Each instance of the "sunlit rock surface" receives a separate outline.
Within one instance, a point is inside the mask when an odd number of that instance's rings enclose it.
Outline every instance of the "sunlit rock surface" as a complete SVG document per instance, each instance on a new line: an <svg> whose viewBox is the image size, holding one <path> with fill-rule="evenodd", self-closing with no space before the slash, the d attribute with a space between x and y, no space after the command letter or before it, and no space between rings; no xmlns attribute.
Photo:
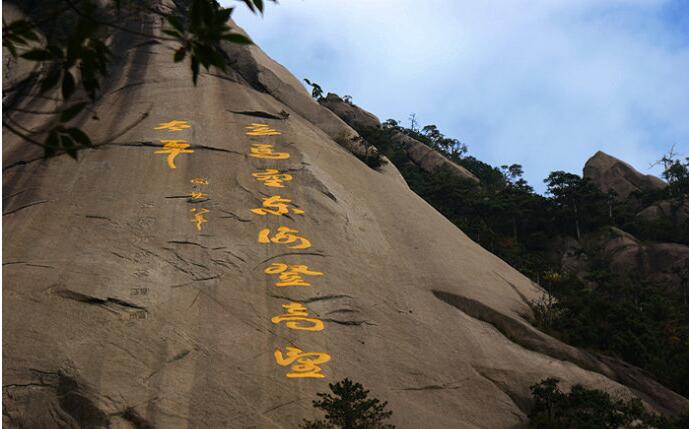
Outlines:
<svg viewBox="0 0 689 429"><path fill-rule="evenodd" d="M333 135L350 127L309 98L297 80L256 48L231 47L239 61L227 74L203 74L194 88L187 63L175 63L165 46L137 46L139 39L113 41L118 59L97 111L99 119L85 126L100 147L82 152L77 163L64 154L44 161L40 151L3 131L3 424L11 428L292 428L318 414L311 405L316 393L345 376L363 383L376 396L387 400L398 428L511 428L525 423L529 405L529 385L550 376L623 395L638 395L654 410L674 412L689 402L627 367L562 344L529 326L527 301L542 295L536 285L473 241L407 188L393 165L376 172L335 142ZM254 82L245 68L263 64L262 78ZM265 199L279 195L278 205L263 212ZM290 321L289 312L300 313L302 304L307 315ZM138 24L145 31L159 31L149 22Z"/></svg>

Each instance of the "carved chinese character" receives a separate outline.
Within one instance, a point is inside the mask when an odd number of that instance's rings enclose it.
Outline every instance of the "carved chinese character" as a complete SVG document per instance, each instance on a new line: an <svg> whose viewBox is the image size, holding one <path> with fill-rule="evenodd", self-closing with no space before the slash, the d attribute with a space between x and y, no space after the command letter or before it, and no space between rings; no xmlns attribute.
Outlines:
<svg viewBox="0 0 689 429"><path fill-rule="evenodd" d="M203 223L207 223L208 221L204 218L204 214L209 212L209 210L202 208L199 210L195 209L197 208L193 208L189 211L195 213L194 217L195 218L191 219L191 222L196 224L197 231L201 231Z"/></svg>
<svg viewBox="0 0 689 429"><path fill-rule="evenodd" d="M269 187L284 188L283 181L292 181L292 175L288 174L281 173L276 169L264 169L266 170L253 173L251 175L260 181L265 185Z"/></svg>
<svg viewBox="0 0 689 429"><path fill-rule="evenodd" d="M154 130L161 130L166 129L169 131L178 131L190 128L192 127L186 121L180 120L173 120L166 123L162 123L157 126Z"/></svg>
<svg viewBox="0 0 689 429"><path fill-rule="evenodd" d="M274 196L263 198L262 208L251 209L251 212L260 215L265 215L270 214L278 216L289 213L290 209L288 205L292 201L288 199L283 198L278 195L274 195ZM293 208L290 210L295 214L302 214L305 212L298 208Z"/></svg>
<svg viewBox="0 0 689 429"><path fill-rule="evenodd" d="M192 201L204 200L208 199L208 194L201 192L192 191L191 196L190 195Z"/></svg>
<svg viewBox="0 0 689 429"><path fill-rule="evenodd" d="M193 150L186 149L190 146L185 140L159 140L164 144L163 149L153 152L156 154L168 154L167 163L170 169L174 169L176 168L174 160L179 154L184 153L193 153Z"/></svg>
<svg viewBox="0 0 689 429"><path fill-rule="evenodd" d="M255 143L250 150L250 156L257 158L266 159L277 159L275 160L283 159L287 159L290 157L289 153L283 152L274 152L273 149L274 146L271 144L261 144Z"/></svg>
<svg viewBox="0 0 689 429"><path fill-rule="evenodd" d="M303 304L297 303L282 304L282 307L287 310L287 314L276 316L271 319L274 324L278 324L284 321L286 326L290 329L313 331L320 331L324 329L324 323L320 320L316 318L312 318L308 317L308 309Z"/></svg>
<svg viewBox="0 0 689 429"><path fill-rule="evenodd" d="M147 311L145 310L137 310L129 314L129 318L132 319L147 319Z"/></svg>
<svg viewBox="0 0 689 429"><path fill-rule="evenodd" d="M199 177L200 178L194 178L190 180L191 183L195 185L208 185L208 179Z"/></svg>
<svg viewBox="0 0 689 429"><path fill-rule="evenodd" d="M252 136L264 136L278 135L282 134L278 131L273 129L267 124L253 123L245 127L248 130L245 135Z"/></svg>
<svg viewBox="0 0 689 429"><path fill-rule="evenodd" d="M282 263L272 263L269 267L265 268L264 273L272 275L279 274L280 281L274 285L278 287L299 286L311 286L311 283L305 281L302 276L304 275L317 276L325 275L322 272L310 271L306 265L289 265Z"/></svg>
<svg viewBox="0 0 689 429"><path fill-rule="evenodd" d="M291 365L291 371L285 375L289 378L326 378L322 373L322 369L318 366L330 361L331 357L328 353L322 352L303 352L300 348L288 346L286 355L279 350L275 350L274 355L277 364L281 366L287 366Z"/></svg>
<svg viewBox="0 0 689 429"><path fill-rule="evenodd" d="M271 243L282 244L286 244L299 243L288 247L294 249L304 249L312 247L310 241L306 238L294 235L300 231L287 227L278 227L277 233L270 237L270 229L266 228L261 230L258 237L258 242L265 244Z"/></svg>

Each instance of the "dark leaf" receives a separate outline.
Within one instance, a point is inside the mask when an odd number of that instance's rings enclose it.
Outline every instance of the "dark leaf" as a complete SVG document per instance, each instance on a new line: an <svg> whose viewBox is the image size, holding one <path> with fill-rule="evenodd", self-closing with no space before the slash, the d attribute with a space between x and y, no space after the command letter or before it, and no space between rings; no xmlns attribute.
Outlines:
<svg viewBox="0 0 689 429"><path fill-rule="evenodd" d="M231 15L233 10L232 8L227 8L219 11L218 17L219 23L223 23L227 22Z"/></svg>
<svg viewBox="0 0 689 429"><path fill-rule="evenodd" d="M162 32L175 38L179 39L183 39L183 35L179 32L175 30L165 29L161 31Z"/></svg>
<svg viewBox="0 0 689 429"><path fill-rule="evenodd" d="M38 35L34 32L35 28L34 24L26 20L20 20L14 22L10 24L8 30L16 35L20 36L24 39L34 41L39 41Z"/></svg>
<svg viewBox="0 0 689 429"><path fill-rule="evenodd" d="M94 147L94 146L88 135L78 128L70 128L65 131L76 141L76 142L82 146L89 147Z"/></svg>
<svg viewBox="0 0 689 429"><path fill-rule="evenodd" d="M183 60L186 54L186 50L185 47L181 47L175 51L174 58L174 62L179 62Z"/></svg>
<svg viewBox="0 0 689 429"><path fill-rule="evenodd" d="M56 151L59 147L59 138L56 129L52 129L44 143L44 157L48 158L54 155Z"/></svg>
<svg viewBox="0 0 689 429"><path fill-rule="evenodd" d="M253 12L255 13L255 7L252 0L240 0L243 1L248 8Z"/></svg>
<svg viewBox="0 0 689 429"><path fill-rule="evenodd" d="M41 83L40 92L42 93L56 86L60 78L62 73L62 69L58 67L54 67L49 70L47 74Z"/></svg>
<svg viewBox="0 0 689 429"><path fill-rule="evenodd" d="M60 133L59 136L60 143L62 147L69 156L76 160L77 160L77 148L74 143L74 141L70 135Z"/></svg>
<svg viewBox="0 0 689 429"><path fill-rule="evenodd" d="M46 45L46 50L50 52L53 56L54 58L58 59L62 59L63 57L63 52L61 48L57 46L53 45L48 45L47 47Z"/></svg>
<svg viewBox="0 0 689 429"><path fill-rule="evenodd" d="M65 100L69 99L73 93L75 89L75 83L74 79L72 75L69 71L65 71L62 82L62 95Z"/></svg>
<svg viewBox="0 0 689 429"><path fill-rule="evenodd" d="M166 17L171 26L175 29L180 33L184 33L184 25L180 17L173 15L167 15Z"/></svg>
<svg viewBox="0 0 689 429"><path fill-rule="evenodd" d="M73 105L62 111L60 115L60 122L67 122L74 118L78 114L83 110L88 103L86 102L80 102L82 103L77 103Z"/></svg>
<svg viewBox="0 0 689 429"><path fill-rule="evenodd" d="M54 59L53 54L49 51L45 49L34 49L21 55L22 58L32 61L48 61Z"/></svg>
<svg viewBox="0 0 689 429"><path fill-rule="evenodd" d="M223 39L233 43L242 44L253 44L252 40L245 36L239 33L230 33L232 34L227 34L222 36L222 40Z"/></svg>
<svg viewBox="0 0 689 429"><path fill-rule="evenodd" d="M197 84L197 80L199 72L199 61L196 57L192 57L191 62L192 77L193 83L195 86Z"/></svg>

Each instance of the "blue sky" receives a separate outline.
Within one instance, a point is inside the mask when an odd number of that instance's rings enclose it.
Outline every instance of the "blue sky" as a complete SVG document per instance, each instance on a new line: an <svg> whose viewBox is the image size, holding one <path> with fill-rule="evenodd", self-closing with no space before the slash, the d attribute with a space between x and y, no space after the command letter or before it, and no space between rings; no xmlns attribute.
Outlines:
<svg viewBox="0 0 689 429"><path fill-rule="evenodd" d="M393 118L406 122L413 111L421 125L436 124L443 133L467 143L470 154L494 165L522 163L526 178L538 191L543 191L542 181L550 171L560 169L580 174L585 161L599 149L626 161L645 173L660 174L648 166L674 145L677 152L689 157L689 0L436 0L282 0L279 5L269 4L263 18L254 16L239 4L233 17L271 57L277 60L299 78L310 78L328 91L351 95L355 103L384 119Z"/></svg>

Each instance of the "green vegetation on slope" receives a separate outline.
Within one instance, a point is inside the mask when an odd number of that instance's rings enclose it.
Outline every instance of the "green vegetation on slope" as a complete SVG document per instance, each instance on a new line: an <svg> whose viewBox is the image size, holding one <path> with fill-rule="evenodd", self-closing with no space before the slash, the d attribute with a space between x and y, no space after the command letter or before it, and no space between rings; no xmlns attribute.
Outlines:
<svg viewBox="0 0 689 429"><path fill-rule="evenodd" d="M641 429L647 428L662 429L680 429L689 427L689 414L675 418L667 418L648 413L644 409L639 399L633 399L627 401L611 397L608 393L595 389L587 389L580 385L574 385L569 393L564 393L558 388L559 380L552 378L548 378L530 387L534 401L534 406L529 416L530 420L529 427L533 429L602 429L630 427Z"/></svg>
<svg viewBox="0 0 689 429"><path fill-rule="evenodd" d="M466 154L467 147L457 140L448 138L431 125L419 130L401 127L397 121L389 120L380 128L359 130L367 141L375 146L396 165L412 189L477 242L543 286L553 295L533 304L536 315L535 323L542 329L573 345L596 350L615 356L648 370L663 384L683 395L689 395L689 307L686 297L686 284L681 288L652 283L648 280L612 274L608 262L598 249L588 249L592 272L583 280L563 271L558 258L554 257L553 243L564 237L580 238L597 232L606 227L614 226L634 234L641 240L664 241L689 244L689 221L679 226L664 222L648 222L635 215L639 209L653 202L689 194L689 158L686 162L666 159L665 177L670 186L663 191L635 193L626 203L616 202L613 194L605 194L588 180L572 173L555 171L546 178L547 196L537 195L522 177L522 167L516 164L494 167ZM442 168L430 173L423 171L410 161L403 149L391 143L393 134L402 132L433 148L470 171L482 181L480 187ZM689 278L689 266L683 276Z"/></svg>

